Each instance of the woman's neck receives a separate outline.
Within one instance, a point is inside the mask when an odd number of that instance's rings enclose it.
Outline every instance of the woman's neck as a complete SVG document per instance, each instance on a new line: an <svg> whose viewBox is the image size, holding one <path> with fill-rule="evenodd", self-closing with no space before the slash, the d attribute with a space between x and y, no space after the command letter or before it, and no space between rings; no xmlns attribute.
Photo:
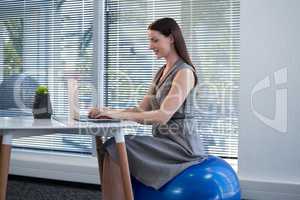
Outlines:
<svg viewBox="0 0 300 200"><path fill-rule="evenodd" d="M172 68L178 59L180 58L177 53L170 53L166 58L165 56L166 64L166 68L168 69Z"/></svg>

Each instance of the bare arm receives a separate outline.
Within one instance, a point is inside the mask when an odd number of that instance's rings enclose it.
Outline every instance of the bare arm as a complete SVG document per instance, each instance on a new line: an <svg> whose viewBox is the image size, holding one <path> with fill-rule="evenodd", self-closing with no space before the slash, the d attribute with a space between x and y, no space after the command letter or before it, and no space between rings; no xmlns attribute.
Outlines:
<svg viewBox="0 0 300 200"><path fill-rule="evenodd" d="M151 96L150 92L151 88L147 91L149 92L146 94L141 102L139 102L137 106L131 108L121 109L113 109L105 107L99 108L95 107L90 110L89 113L89 117L94 118L101 113L106 112L110 110L110 111L115 113L128 112L140 112L147 111L151 110L151 104L150 106L151 100L150 102Z"/></svg>
<svg viewBox="0 0 300 200"><path fill-rule="evenodd" d="M181 69L176 75L172 83L171 89L166 97L162 103L159 109L150 111L144 110L139 111L141 112L132 112L124 110L121 111L119 110L110 109L101 113L101 114L95 117L108 116L114 118L129 120L139 122L139 123L150 124L157 123L162 124L166 124L173 115L180 107L183 103L188 95L190 91L194 86L195 78L192 70L188 69ZM146 105L147 100L141 102L143 107Z"/></svg>

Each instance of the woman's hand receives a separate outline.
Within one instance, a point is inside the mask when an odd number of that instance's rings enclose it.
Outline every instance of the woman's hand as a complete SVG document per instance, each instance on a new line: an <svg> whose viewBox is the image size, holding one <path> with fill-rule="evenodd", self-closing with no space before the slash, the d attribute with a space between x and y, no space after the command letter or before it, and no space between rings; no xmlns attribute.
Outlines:
<svg viewBox="0 0 300 200"><path fill-rule="evenodd" d="M109 108L104 107L100 108L97 108L96 107L92 108L89 112L88 117L91 118L112 118L108 116L108 114Z"/></svg>

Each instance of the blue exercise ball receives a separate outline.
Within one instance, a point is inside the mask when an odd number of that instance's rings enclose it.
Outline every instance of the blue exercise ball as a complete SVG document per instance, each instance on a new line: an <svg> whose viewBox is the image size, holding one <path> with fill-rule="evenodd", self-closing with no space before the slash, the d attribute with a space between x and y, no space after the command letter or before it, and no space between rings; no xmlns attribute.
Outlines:
<svg viewBox="0 0 300 200"><path fill-rule="evenodd" d="M235 172L232 168L227 162L220 158L215 156L208 156L207 158L198 164L190 167L185 170L163 186L159 190L155 190L154 188L146 186L134 178L132 178L132 182L134 195L135 200L240 200L241 198L240 188L239 181Z"/></svg>

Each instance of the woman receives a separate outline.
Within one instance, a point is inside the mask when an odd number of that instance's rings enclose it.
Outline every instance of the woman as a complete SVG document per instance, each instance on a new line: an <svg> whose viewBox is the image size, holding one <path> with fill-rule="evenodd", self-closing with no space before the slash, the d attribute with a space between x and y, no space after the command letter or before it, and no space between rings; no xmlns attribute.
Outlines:
<svg viewBox="0 0 300 200"><path fill-rule="evenodd" d="M150 42L150 49L154 51L157 59L164 58L166 63L157 73L153 81L148 93L136 107L124 110L104 108L92 108L89 114L92 118L108 117L134 121L145 124L152 124L152 129L153 137L149 136L145 136L125 137L127 151L131 175L146 185L158 189L181 172L188 167L200 162L205 156L200 136L196 134L196 121L193 116L194 102L192 101L197 83L197 77L194 66L192 65L181 30L175 20L171 18L162 18L149 25L148 30L148 34ZM102 186L103 194L105 200L115 199L118 200L123 199L123 193L121 185L120 175L114 140L110 139L104 145L104 156L102 164L103 169ZM108 185L114 184L113 188L108 188Z"/></svg>

